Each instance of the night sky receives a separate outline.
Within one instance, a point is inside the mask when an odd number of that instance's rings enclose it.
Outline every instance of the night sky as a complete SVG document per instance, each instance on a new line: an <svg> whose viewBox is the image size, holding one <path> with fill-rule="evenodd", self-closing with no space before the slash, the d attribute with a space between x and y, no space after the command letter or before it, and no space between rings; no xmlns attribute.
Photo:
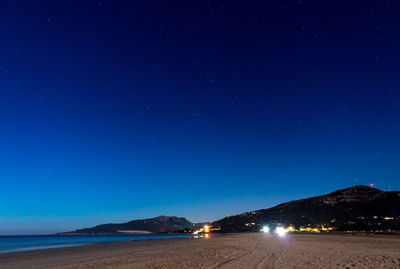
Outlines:
<svg viewBox="0 0 400 269"><path fill-rule="evenodd" d="M183 216L193 221L211 221L229 215L272 206L282 202L326 193L353 185L374 183L380 190L400 189L400 22L398 1L198 1L69 1L34 1L2 0L0 7L0 234L46 233L70 230L107 222L118 222L161 215Z"/></svg>

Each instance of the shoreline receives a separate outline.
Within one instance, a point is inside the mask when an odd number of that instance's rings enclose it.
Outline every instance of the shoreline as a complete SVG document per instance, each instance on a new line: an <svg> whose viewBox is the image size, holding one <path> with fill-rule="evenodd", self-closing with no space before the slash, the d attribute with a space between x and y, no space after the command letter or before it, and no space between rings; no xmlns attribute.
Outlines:
<svg viewBox="0 0 400 269"><path fill-rule="evenodd" d="M173 234L169 233L135 234L121 234L87 234L49 235L5 236L0 236L0 254L19 252L25 252L29 251L51 249L69 247L87 246L101 244L108 244L122 242L127 242L149 240L166 240L176 238L191 238L196 237L196 235L190 234L183 234L179 233Z"/></svg>
<svg viewBox="0 0 400 269"><path fill-rule="evenodd" d="M237 233L198 239L188 238L155 239L124 242L102 243L91 245L6 253L0 254L0 268L66 268L176 268L266 268L270 266L277 268L292 268L296 266L303 268L327 268L365 267L372 268L384 265L389 268L400 267L400 256L397 251L400 247L400 237L390 235L316 234L289 234L283 238L272 234L252 233Z"/></svg>
<svg viewBox="0 0 400 269"><path fill-rule="evenodd" d="M48 254L47 252L62 252L70 250L77 251L85 251L102 246L108 246L117 247L119 246L124 247L124 245L131 245L135 243L141 243L163 241L186 240L194 238L167 238L165 239L147 239L135 240L115 242L97 242L89 244L83 245L71 246L51 248L22 251L17 251L0 253L0 262L4 258L8 259L8 256L25 256L25 253L28 257L31 254L37 255Z"/></svg>
<svg viewBox="0 0 400 269"><path fill-rule="evenodd" d="M130 252L131 248L139 248L148 247L154 245L174 244L176 241L193 240L198 240L200 239L188 238L169 238L167 239L150 239L136 240L121 242L101 242L88 245L52 248L12 252L0 253L0 269L7 268L21 268L25 267L38 268L53 268L61 266L68 266L74 264L75 259L81 260L95 259L104 255L110 252L118 252L118 255L124 254ZM66 259L65 256L69 256Z"/></svg>

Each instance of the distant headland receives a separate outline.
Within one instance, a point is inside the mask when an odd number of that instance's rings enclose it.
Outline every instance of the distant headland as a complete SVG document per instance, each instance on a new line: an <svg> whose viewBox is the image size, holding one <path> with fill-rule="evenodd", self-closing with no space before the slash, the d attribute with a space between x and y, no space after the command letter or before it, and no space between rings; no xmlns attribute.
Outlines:
<svg viewBox="0 0 400 269"><path fill-rule="evenodd" d="M210 224L210 232L253 232L262 230L266 226L274 227L283 226L292 231L325 232L332 231L366 231L371 232L400 231L400 191L384 191L368 186L359 185L349 188L338 190L328 194L284 203L271 208L242 213L234 216L225 217ZM124 223L112 223L99 225L94 227L81 229L60 234L113 234L128 233L133 234L156 233L175 233L179 232L188 233L204 232L203 226L209 223L193 223L185 218L172 216L160 216L154 218L134 220Z"/></svg>

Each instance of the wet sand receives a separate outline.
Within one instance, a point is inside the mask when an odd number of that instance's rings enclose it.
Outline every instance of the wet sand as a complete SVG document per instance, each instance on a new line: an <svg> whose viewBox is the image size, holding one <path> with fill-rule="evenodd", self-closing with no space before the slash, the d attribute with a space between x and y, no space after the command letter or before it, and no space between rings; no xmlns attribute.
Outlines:
<svg viewBox="0 0 400 269"><path fill-rule="evenodd" d="M236 234L212 237L208 239L182 239L154 240L107 244L56 249L41 250L15 253L0 254L0 268L141 268L154 269L169 268L173 269L186 268L252 268L256 269L265 268L400 268L400 236L371 235L311 234L289 234L282 238L272 235L267 235L259 233L249 233L247 234Z"/></svg>

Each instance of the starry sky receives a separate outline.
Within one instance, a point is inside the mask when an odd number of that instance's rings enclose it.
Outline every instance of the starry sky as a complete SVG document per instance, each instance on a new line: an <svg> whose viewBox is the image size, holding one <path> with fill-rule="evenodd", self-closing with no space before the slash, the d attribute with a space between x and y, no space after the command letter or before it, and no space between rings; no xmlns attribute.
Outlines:
<svg viewBox="0 0 400 269"><path fill-rule="evenodd" d="M0 234L33 234L66 231L107 222L119 222L162 215L184 216L193 221L211 221L229 215L272 206L282 202L326 193L353 185L374 183L380 190L400 189L400 70L399 1L393 1L151 1L42 1L2 0L0 7Z"/></svg>

